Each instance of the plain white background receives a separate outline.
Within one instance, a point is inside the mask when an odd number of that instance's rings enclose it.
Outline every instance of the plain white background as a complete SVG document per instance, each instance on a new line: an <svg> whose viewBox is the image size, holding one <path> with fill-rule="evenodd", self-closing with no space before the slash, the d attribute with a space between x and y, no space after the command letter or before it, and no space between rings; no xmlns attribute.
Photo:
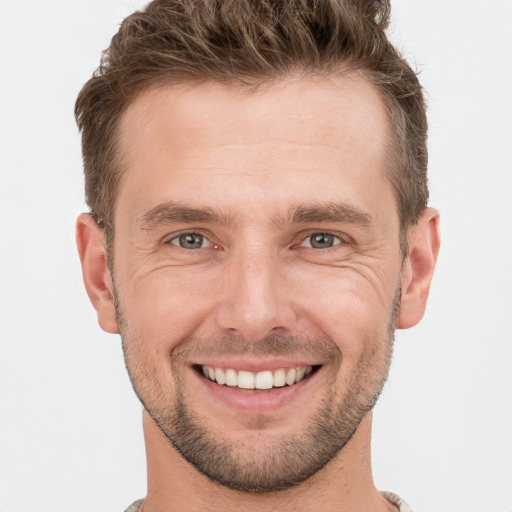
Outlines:
<svg viewBox="0 0 512 512"><path fill-rule="evenodd" d="M132 391L124 368L119 337L102 333L97 322L84 290L74 243L74 219L85 209L79 140L73 117L73 104L80 87L89 78L122 18L144 2L132 0L0 0L0 512L93 512L120 511L145 493L145 462L141 423L141 408ZM395 0L392 37L421 76L429 101L431 202L442 213L443 245L426 316L420 327L398 333L391 377L376 409L373 454L377 487L401 493L418 512L512 512L512 236L510 147L512 141L511 0L459 1Z"/></svg>

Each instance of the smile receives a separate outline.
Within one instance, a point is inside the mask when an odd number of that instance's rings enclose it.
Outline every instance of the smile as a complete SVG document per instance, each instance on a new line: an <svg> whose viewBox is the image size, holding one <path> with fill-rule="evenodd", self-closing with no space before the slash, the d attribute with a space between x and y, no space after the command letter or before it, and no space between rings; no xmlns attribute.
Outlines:
<svg viewBox="0 0 512 512"><path fill-rule="evenodd" d="M311 374L315 367L311 366L301 366L290 368L282 368L274 370L267 370L256 372L241 370L236 370L232 368L225 368L200 365L200 369L206 378L220 385L247 390L267 390L287 386L291 386L298 383Z"/></svg>

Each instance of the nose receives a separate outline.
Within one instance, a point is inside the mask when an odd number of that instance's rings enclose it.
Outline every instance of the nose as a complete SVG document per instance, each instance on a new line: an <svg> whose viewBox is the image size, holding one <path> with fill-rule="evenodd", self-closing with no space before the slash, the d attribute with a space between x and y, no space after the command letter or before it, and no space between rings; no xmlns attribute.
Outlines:
<svg viewBox="0 0 512 512"><path fill-rule="evenodd" d="M270 254L263 254L261 250L253 250L247 249L231 261L223 274L222 290L219 294L219 300L216 317L218 325L224 332L241 337L248 342L253 342L263 339L266 335L292 331L296 319L288 287L277 257Z"/></svg>

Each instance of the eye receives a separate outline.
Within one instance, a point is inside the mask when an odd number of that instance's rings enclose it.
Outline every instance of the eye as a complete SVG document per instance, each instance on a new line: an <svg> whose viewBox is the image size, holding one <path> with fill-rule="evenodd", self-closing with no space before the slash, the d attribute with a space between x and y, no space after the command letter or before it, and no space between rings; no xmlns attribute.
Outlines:
<svg viewBox="0 0 512 512"><path fill-rule="evenodd" d="M204 236L200 234L194 233L184 233L179 235L172 238L169 243L180 247L186 249L198 249L207 247L210 243L208 239Z"/></svg>
<svg viewBox="0 0 512 512"><path fill-rule="evenodd" d="M327 249L339 244L342 243L341 239L333 234L327 233L313 233L304 240L301 245L307 247L318 249Z"/></svg>

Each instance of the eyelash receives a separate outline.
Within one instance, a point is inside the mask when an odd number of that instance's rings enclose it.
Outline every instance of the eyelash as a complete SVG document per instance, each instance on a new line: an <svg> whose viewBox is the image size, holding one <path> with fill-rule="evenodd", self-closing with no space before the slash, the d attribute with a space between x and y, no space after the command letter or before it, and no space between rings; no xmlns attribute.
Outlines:
<svg viewBox="0 0 512 512"><path fill-rule="evenodd" d="M327 231L315 231L308 234L302 241L299 245L299 247L305 247L311 249L324 250L333 249L337 246L346 243L344 235L340 233L336 233ZM333 245L328 247L312 247L312 239L315 235L325 237L323 238L330 237L334 238ZM308 241L309 239L309 245L305 246L303 244Z"/></svg>
<svg viewBox="0 0 512 512"><path fill-rule="evenodd" d="M185 250L201 249L205 249L209 247L203 247L202 245L206 242L213 244L209 238L209 237L199 232L192 231L188 232L183 232L175 235L169 239L164 243L174 245ZM193 236L202 237L202 242L201 247L193 248L195 247L189 248L183 247L179 245L179 241L181 237L188 237L188 236L192 237ZM213 248L218 248L215 244ZM174 243L173 241L178 241L178 243Z"/></svg>

